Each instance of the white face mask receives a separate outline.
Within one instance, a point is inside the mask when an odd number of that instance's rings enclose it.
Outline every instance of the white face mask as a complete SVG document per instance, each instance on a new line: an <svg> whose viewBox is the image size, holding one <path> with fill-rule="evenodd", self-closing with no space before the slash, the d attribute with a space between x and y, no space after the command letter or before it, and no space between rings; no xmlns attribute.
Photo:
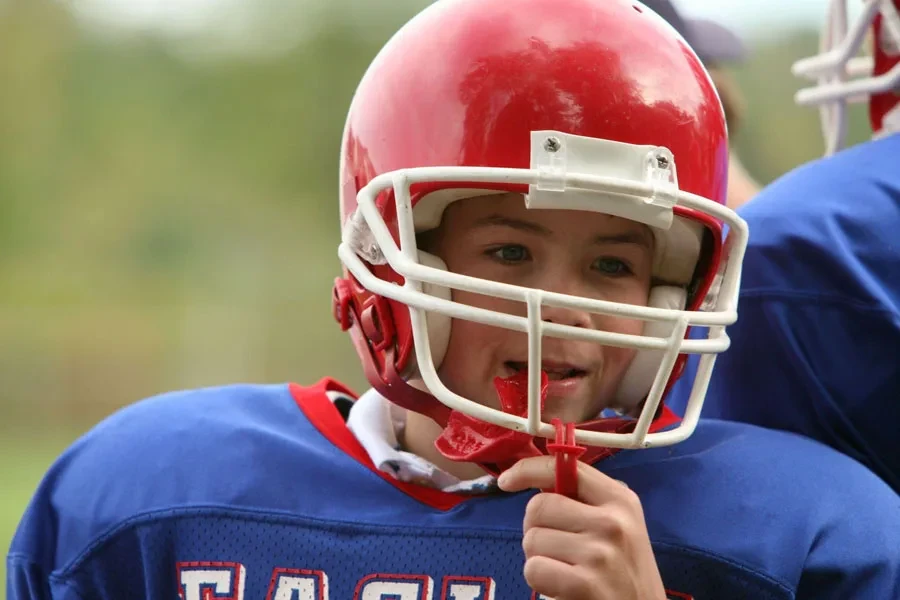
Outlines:
<svg viewBox="0 0 900 600"><path fill-rule="evenodd" d="M730 343L724 328L735 322L742 260L748 239L747 224L731 209L713 201L679 190L675 168L677 159L667 149L580 137L552 131L534 131L531 136L531 169L513 169L482 167L425 167L379 174L358 193L358 208L344 224L339 256L346 268L366 289L409 306L417 370L410 381L454 411L513 430L552 439L556 430L540 418L540 369L528 369L528 413L523 417L491 408L450 391L437 374L448 339L450 319L464 319L528 334L528 365L540 365L543 336L587 341L639 350L631 366L635 389L627 391L632 400L644 401L633 431L626 433L576 430L577 443L614 448L643 448L673 444L688 438L695 428L717 354L726 350ZM684 309L686 280L668 287L679 290L679 300L673 304L674 293L652 293L647 307L550 292L452 273L443 268L440 259L420 252L416 245L417 226L440 217L411 207L410 187L420 182L441 182L527 184L526 206L531 210L558 209L588 210L619 216L648 225L671 252L661 254L659 269L674 275L685 271L679 260L691 246L696 248L686 278L690 278L699 254L698 232L677 216L675 207L689 208L726 224L729 230L725 252L706 302L696 311ZM702 354L683 422L673 429L652 433L648 431L680 353ZM643 334L634 335L587 329L543 321L540 310L548 305L644 321ZM449 294L454 289L521 302L527 307L527 316L517 316L454 302ZM399 246L394 240L375 202L381 191L393 189L399 229ZM402 286L378 278L366 264L387 264L404 279ZM710 328L706 339L685 339L686 328L693 326Z"/></svg>
<svg viewBox="0 0 900 600"><path fill-rule="evenodd" d="M871 56L858 56L879 12L883 20L883 43L900 49L900 14L894 0L864 0L860 15L849 23L847 0L831 0L820 40L820 51L818 55L796 61L791 69L794 75L815 81L815 85L799 90L794 98L798 105L819 107L826 155L830 155L843 147L846 134L846 111L849 104L867 102L870 96L900 88L900 63L889 72L873 77L873 60ZM898 129L896 111L892 111L890 119L874 137L881 137Z"/></svg>

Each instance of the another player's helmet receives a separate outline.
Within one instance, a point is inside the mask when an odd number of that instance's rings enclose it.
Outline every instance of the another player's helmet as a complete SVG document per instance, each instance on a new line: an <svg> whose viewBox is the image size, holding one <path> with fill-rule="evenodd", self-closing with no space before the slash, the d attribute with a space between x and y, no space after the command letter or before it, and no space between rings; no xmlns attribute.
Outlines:
<svg viewBox="0 0 900 600"><path fill-rule="evenodd" d="M447 347L451 319L466 319L528 333L532 364L540 364L541 336L569 338L639 350L618 391L618 405L643 410L629 432L602 432L579 426L575 439L592 446L637 448L671 444L690 436L696 424L715 357L730 345L723 328L734 322L741 261L748 236L744 222L725 206L728 142L722 106L706 70L680 35L654 12L632 0L452 0L434 3L397 32L372 62L355 93L346 123L340 159L341 258L346 276L336 280L333 299L335 319L351 334L370 383L390 401L446 424L452 409L492 424L546 438L554 435L553 426L540 423L536 379L531 381L528 418L482 406L447 389L436 373ZM475 279L446 271L441 259L417 249L416 234L438 226L444 209L458 198L502 192L524 193L527 207L538 213L544 208L590 210L625 217L648 225L657 238L650 306L626 305ZM665 394L683 367L686 353L703 354L684 420L674 429L647 434ZM541 306L566 307L645 321L643 335L623 335L540 321ZM528 317L488 311L452 301L453 288L516 300L528 306ZM685 339L689 326L710 327L705 339ZM723 222L731 228L727 246L723 241Z"/></svg>
<svg viewBox="0 0 900 600"><path fill-rule="evenodd" d="M846 131L846 110L849 103L868 102L872 129L876 138L895 132L900 131L900 0L864 0L861 14L850 24L846 0L831 0L820 40L820 51L818 55L797 61L793 66L793 74L816 81L816 85L799 90L794 99L799 104L819 107L827 156L843 147ZM859 56L862 45L871 38L873 45L871 56Z"/></svg>

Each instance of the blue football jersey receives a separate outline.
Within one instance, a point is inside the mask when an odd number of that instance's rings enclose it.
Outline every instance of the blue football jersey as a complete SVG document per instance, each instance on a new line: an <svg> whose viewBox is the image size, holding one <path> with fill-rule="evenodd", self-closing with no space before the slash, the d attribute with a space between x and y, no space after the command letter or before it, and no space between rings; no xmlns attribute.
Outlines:
<svg viewBox="0 0 900 600"><path fill-rule="evenodd" d="M523 578L522 521L531 492L463 496L401 482L375 469L327 392L350 393L327 378L316 385L233 386L167 394L127 407L98 425L63 454L44 478L18 528L8 556L8 600L40 598L115 600L147 598L297 600L524 600L537 599ZM900 498L871 473L839 452L800 437L741 424L709 421L688 440L674 447L619 452L597 466L628 485L640 496L661 574L672 599L790 599L900 598Z"/></svg>
<svg viewBox="0 0 900 600"><path fill-rule="evenodd" d="M717 359L703 412L704 417L735 420L802 434L834 447L868 466L900 493L900 308L900 146L900 133L881 140L864 143L798 168L770 185L739 211L750 227L751 234L743 269L737 323L728 328L732 347ZM686 400L689 375L674 389L670 406L678 413Z"/></svg>

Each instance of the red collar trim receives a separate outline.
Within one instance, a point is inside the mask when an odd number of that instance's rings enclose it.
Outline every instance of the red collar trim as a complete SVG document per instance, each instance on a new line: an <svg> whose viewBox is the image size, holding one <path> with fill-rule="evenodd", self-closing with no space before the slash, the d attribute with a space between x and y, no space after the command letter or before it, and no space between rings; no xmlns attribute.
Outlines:
<svg viewBox="0 0 900 600"><path fill-rule="evenodd" d="M340 393L356 399L357 395L348 388L332 378L323 378L313 386L303 387L294 383L289 384L289 389L298 406L308 419L330 442L383 479L407 495L437 510L448 511L472 496L445 492L415 484L400 481L376 467L363 447L346 425L342 417L325 393L331 391ZM672 411L666 405L662 405L659 415L650 426L650 433L661 430L680 421L680 417ZM608 448L598 448L588 462L592 464L616 454L619 450Z"/></svg>
<svg viewBox="0 0 900 600"><path fill-rule="evenodd" d="M313 386L303 387L293 383L289 384L289 389L298 406L308 419L330 442L383 479L407 495L437 510L446 511L453 508L471 496L449 493L415 484L400 481L388 474L381 471L376 467L363 447L346 425L343 419L326 394L329 391L342 393L356 399L357 395L348 388L330 378L324 378Z"/></svg>

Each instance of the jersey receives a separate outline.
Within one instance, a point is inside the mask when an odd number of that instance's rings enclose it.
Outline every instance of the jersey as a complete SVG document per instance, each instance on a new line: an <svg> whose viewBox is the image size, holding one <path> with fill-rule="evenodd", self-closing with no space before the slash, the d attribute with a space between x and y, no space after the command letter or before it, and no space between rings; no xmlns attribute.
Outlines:
<svg viewBox="0 0 900 600"><path fill-rule="evenodd" d="M751 235L743 266L737 323L728 328L732 347L717 358L702 415L706 417L735 420L803 434L833 447L865 464L900 493L900 401L900 197L900 171L895 162L900 153L900 133L880 140L864 143L798 168L770 185L739 211L750 227ZM678 413L686 402L688 374L672 392L670 406Z"/></svg>
<svg viewBox="0 0 900 600"><path fill-rule="evenodd" d="M309 388L294 385L236 386L172 393L129 406L98 425L63 454L42 481L19 526L8 556L8 600L48 598L111 600L149 598L295 600L538 600L523 579L522 523L526 503L536 492L458 495L397 480L375 469L328 394L349 392L328 378ZM798 436L732 423L706 422L686 441L674 447L620 452L598 464L603 471L627 484L640 496L661 574L674 599L899 598L900 586L900 499L873 474L837 452Z"/></svg>

